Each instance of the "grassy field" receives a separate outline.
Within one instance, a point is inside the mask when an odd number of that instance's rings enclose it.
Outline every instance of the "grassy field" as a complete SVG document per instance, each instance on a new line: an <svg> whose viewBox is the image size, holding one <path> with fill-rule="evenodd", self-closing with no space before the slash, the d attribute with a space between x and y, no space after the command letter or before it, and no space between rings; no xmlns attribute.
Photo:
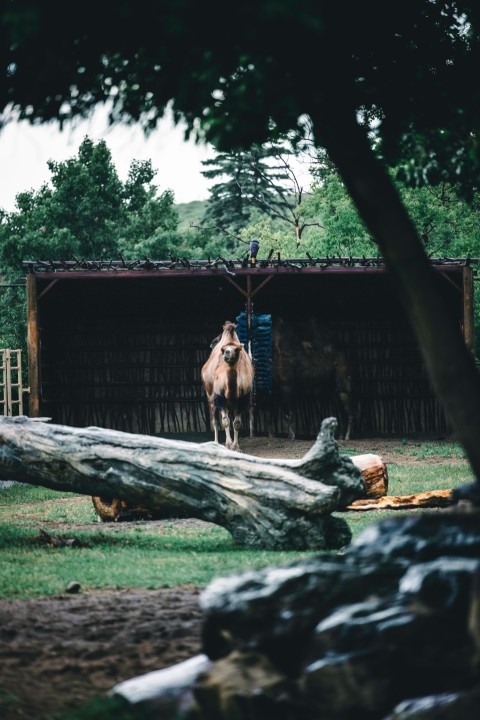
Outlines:
<svg viewBox="0 0 480 720"><path fill-rule="evenodd" d="M266 566L294 561L313 553L257 551L236 547L229 533L221 527L193 521L170 521L103 524L98 522L90 497L55 492L39 487L17 485L0 491L0 598L22 598L62 593L71 581L79 582L84 589L157 588L190 584L204 587L215 577ZM417 462L389 464L389 495L404 495L428 490L453 488L474 480L461 448L453 444L400 443L395 453ZM355 539L370 523L403 511L339 512L348 523Z"/></svg>

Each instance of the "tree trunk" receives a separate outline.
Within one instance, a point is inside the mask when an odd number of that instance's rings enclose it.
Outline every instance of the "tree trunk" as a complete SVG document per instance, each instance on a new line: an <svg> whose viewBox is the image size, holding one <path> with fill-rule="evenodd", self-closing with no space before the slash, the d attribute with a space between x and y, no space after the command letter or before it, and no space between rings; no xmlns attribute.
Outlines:
<svg viewBox="0 0 480 720"><path fill-rule="evenodd" d="M150 507L146 506L133 505L120 498L111 499L97 496L92 496L92 502L100 520L106 522L140 519L151 520L168 518L169 514L164 510L158 508L154 510ZM386 466L378 455L370 454L365 454L350 458L354 465L359 469L365 485L364 495L369 498L376 498L386 494L388 487L388 474Z"/></svg>
<svg viewBox="0 0 480 720"><path fill-rule="evenodd" d="M421 348L432 383L444 407L455 432L463 446L477 479L473 494L480 494L480 376L476 369L472 353L467 349L459 327L446 306L438 286L442 280L431 267L415 229L388 174L374 155L365 132L356 122L354 113L340 106L338 113L328 111L328 120L324 123L324 117L313 119L321 134L321 141L338 170L362 218L382 252L390 278L404 306Z"/></svg>
<svg viewBox="0 0 480 720"><path fill-rule="evenodd" d="M343 547L352 537L346 521L331 516L332 512L345 506L364 493L364 484L359 471L348 457L340 456L334 436L337 425L335 418L326 419L312 449L300 460L263 459L230 451L215 443L196 444L91 427L82 429L33 421L25 417L7 418L0 418L0 479L15 480L54 489L114 499L121 498L130 503L160 510L174 517L195 517L226 527L238 545L271 549L322 549Z"/></svg>

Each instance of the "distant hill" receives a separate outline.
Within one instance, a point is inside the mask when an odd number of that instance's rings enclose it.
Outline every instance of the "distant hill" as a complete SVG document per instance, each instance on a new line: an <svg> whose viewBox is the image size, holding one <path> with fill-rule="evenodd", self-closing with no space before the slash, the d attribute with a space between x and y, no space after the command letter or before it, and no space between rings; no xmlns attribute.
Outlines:
<svg viewBox="0 0 480 720"><path fill-rule="evenodd" d="M188 230L192 224L197 225L203 217L207 203L207 201L193 201L188 203L175 204L179 214L179 225L178 227L179 231Z"/></svg>

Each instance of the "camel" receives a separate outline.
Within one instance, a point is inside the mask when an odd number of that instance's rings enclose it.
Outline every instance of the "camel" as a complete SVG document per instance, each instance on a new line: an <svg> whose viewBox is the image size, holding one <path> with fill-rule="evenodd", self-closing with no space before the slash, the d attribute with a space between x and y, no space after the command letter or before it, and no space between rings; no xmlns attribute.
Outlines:
<svg viewBox="0 0 480 720"><path fill-rule="evenodd" d="M236 325L230 321L226 321L223 326L223 332L218 341L212 342L212 349L208 359L201 369L201 377L207 397L209 407L211 426L214 436L214 442L218 444L219 417L226 436L225 446L231 450L240 451L239 442L239 432L241 425L241 417L250 405L251 394L253 389L254 373L253 363L236 333ZM233 441L231 433L231 422L233 426Z"/></svg>

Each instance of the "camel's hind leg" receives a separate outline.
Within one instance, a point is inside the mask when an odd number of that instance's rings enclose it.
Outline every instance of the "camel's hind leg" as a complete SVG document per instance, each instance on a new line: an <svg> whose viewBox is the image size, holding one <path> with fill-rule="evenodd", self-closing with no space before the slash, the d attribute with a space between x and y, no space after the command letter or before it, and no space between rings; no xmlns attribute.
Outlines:
<svg viewBox="0 0 480 720"><path fill-rule="evenodd" d="M353 422L353 413L351 408L349 399L344 401L341 396L342 403L343 401L343 406L345 413L347 417L346 429L343 435L343 439L347 441L350 439L352 430Z"/></svg>
<svg viewBox="0 0 480 720"><path fill-rule="evenodd" d="M217 445L219 443L218 434L218 425L217 414L213 399L211 401L209 398L209 402L210 422L211 429L214 434L214 441Z"/></svg>
<svg viewBox="0 0 480 720"><path fill-rule="evenodd" d="M349 440L351 436L354 415L352 397L352 385L350 376L346 362L343 359L337 362L336 371L336 382L338 395L343 411L343 413L346 418L346 428L343 434L345 440ZM345 428L345 417L342 420L342 429Z"/></svg>
<svg viewBox="0 0 480 720"><path fill-rule="evenodd" d="M294 440L296 436L295 437L293 418L293 412L289 410L289 411L285 412L284 415L287 425L287 435L288 439Z"/></svg>
<svg viewBox="0 0 480 720"><path fill-rule="evenodd" d="M282 395L282 406L284 418L286 422L287 428L287 435L288 439L295 440L294 422L293 401L293 396L290 389L286 390L284 388Z"/></svg>

